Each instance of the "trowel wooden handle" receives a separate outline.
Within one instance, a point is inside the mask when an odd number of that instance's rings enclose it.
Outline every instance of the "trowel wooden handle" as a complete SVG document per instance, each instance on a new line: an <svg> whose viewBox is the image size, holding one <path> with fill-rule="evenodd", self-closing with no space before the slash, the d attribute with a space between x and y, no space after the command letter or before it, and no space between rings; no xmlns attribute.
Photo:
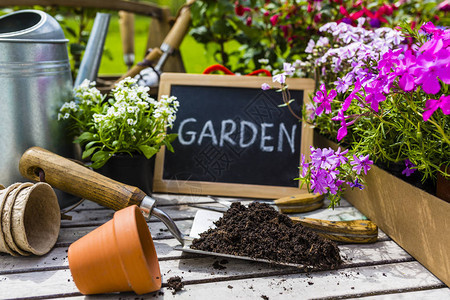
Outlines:
<svg viewBox="0 0 450 300"><path fill-rule="evenodd" d="M324 195L322 194L323 195L316 193L303 193L305 194L301 194L289 196L281 198L274 200L274 204L278 206L283 205L301 205L312 204L318 202L322 202L323 204Z"/></svg>
<svg viewBox="0 0 450 300"><path fill-rule="evenodd" d="M175 22L173 26L164 40L163 43L169 45L173 49L178 49L182 41L188 30L191 16L190 9L187 5L181 9L180 13Z"/></svg>
<svg viewBox="0 0 450 300"><path fill-rule="evenodd" d="M134 57L134 14L129 12L123 11L118 12L119 17L120 31L122 43L123 53L125 57L129 55L130 57ZM126 64L133 63L133 61L125 61Z"/></svg>
<svg viewBox="0 0 450 300"><path fill-rule="evenodd" d="M112 209L118 210L134 204L139 205L146 195L139 188L120 183L89 169L84 166L63 157L44 149L37 147L32 147L23 154L19 162L19 169L21 174L25 177L36 182L40 180L39 175L41 169L45 175L45 181L53 187L74 195L93 201L99 204Z"/></svg>
<svg viewBox="0 0 450 300"><path fill-rule="evenodd" d="M148 67L144 65L135 65L122 76L114 83L116 83L122 80L127 77L134 77L138 74L144 69ZM162 54L162 51L158 48L154 48L146 55L145 60L147 61L154 62L158 61Z"/></svg>
<svg viewBox="0 0 450 300"><path fill-rule="evenodd" d="M313 230L317 233L325 237L335 241L350 243L371 243L376 241L378 236L378 228L376 224L368 220L337 221L322 220L318 219L306 218L290 217L295 222L299 222L303 225Z"/></svg>

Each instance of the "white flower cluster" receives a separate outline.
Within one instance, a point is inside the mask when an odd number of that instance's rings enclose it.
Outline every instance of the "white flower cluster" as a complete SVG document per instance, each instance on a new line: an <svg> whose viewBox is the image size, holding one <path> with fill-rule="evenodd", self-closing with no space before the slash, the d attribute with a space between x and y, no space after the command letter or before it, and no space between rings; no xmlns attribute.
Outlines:
<svg viewBox="0 0 450 300"><path fill-rule="evenodd" d="M69 119L71 115L82 109L81 107L89 106L93 106L101 103L104 98L99 90L95 86L95 81L91 82L89 80L85 79L79 86L74 88L73 93L74 100L69 102L64 103L61 107L58 116L58 120L65 119Z"/></svg>
<svg viewBox="0 0 450 300"><path fill-rule="evenodd" d="M178 109L179 105L179 102L175 96L162 95L160 100L157 104L155 110L153 114L155 118L163 118L167 120L167 122L166 126L168 127L172 127L174 122L176 118L176 113Z"/></svg>

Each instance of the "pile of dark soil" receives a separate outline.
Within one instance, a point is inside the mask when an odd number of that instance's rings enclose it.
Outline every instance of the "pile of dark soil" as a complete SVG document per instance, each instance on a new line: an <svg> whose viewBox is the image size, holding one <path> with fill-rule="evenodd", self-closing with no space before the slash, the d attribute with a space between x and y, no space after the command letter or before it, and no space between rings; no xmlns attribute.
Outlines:
<svg viewBox="0 0 450 300"><path fill-rule="evenodd" d="M172 294L176 294L179 291L184 287L184 283L182 282L182 278L179 276L175 276L170 278L167 280L167 288L169 289L173 289Z"/></svg>
<svg viewBox="0 0 450 300"><path fill-rule="evenodd" d="M200 234L200 238L193 240L191 248L205 251L229 254L239 256L248 256L254 258L270 260L276 262L301 264L307 267L326 269L333 269L339 266L342 262L337 245L332 241L324 238L298 223L293 223L289 217L279 213L269 205L255 202L246 207L237 202L232 204L231 208L215 223L216 227Z"/></svg>

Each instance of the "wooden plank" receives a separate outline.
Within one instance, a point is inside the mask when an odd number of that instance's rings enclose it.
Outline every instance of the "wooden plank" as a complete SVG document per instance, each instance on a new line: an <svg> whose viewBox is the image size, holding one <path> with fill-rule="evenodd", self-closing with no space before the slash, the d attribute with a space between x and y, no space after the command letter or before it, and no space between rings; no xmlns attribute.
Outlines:
<svg viewBox="0 0 450 300"><path fill-rule="evenodd" d="M344 262L341 268L347 268L351 266L399 262L411 260L411 256L391 241L367 245L345 245L339 246ZM4 254L0 256L0 274L4 275L25 272L33 272L68 268L67 253L67 247L57 247L44 256L35 256L19 258ZM211 268L216 260L221 258L210 256L202 256L199 258L187 258L184 253L172 248L180 243L174 239L166 240L155 240L154 243L162 271L175 270L171 273L182 276L185 271L177 271L179 265L189 265L193 271L204 273L206 269L209 273L216 271ZM266 264L262 264L265 268L252 269L247 266L248 262L234 258L227 266L227 274L235 276L253 273L270 272L273 266ZM216 276L222 276L224 272L216 272ZM191 278L191 280L199 280L199 278ZM284 271L287 268L281 267Z"/></svg>
<svg viewBox="0 0 450 300"><path fill-rule="evenodd" d="M62 220L61 227L71 227L95 225L101 225L113 218L114 210L108 209L95 209L91 210L76 210L66 213L66 215L71 216L73 220ZM358 210L350 206L348 207L338 207L333 210L326 208L319 209L311 212L299 214L291 214L291 216L301 216L305 217L337 221L338 220L345 220L364 219L365 217ZM165 212L174 220L178 220L193 219L198 209L198 208L187 205L171 205L159 207ZM223 205L213 202L209 203L199 203L200 205L204 204L211 207L216 207L220 209L224 209ZM158 222L157 218L153 217L148 221L153 222ZM249 204L250 200L242 203L245 204Z"/></svg>
<svg viewBox="0 0 450 300"><path fill-rule="evenodd" d="M227 299L240 297L247 298L256 298L265 295L270 298L275 299L280 296L310 298L367 295L371 293L386 293L402 290L429 289L438 287L442 288L446 286L418 263L414 261L393 264L361 267L349 269L326 271L311 273L303 273L299 270L291 274L282 274L280 269L271 267L269 273L261 273L259 278L247 277L241 274L250 268L254 269L263 268L265 264L255 264L251 263L239 264L241 267L236 276L229 276L235 271L230 269L232 263L225 264L227 270L216 270L211 266L209 270L202 269L198 271L192 269L190 265L179 264L178 269L182 273L185 284L183 291L174 295L166 289L162 289L165 298L194 299L209 299L213 290L217 299ZM61 270L4 275L0 276L0 295L5 298L34 297L49 297L53 295L67 296L76 295L77 291L69 270ZM131 293L116 295L97 295L96 298L110 298L115 299L135 295ZM162 269L164 282L175 274ZM211 279L217 272L228 273Z"/></svg>
<svg viewBox="0 0 450 300"><path fill-rule="evenodd" d="M403 299L407 300L414 299L428 300L445 299L450 299L450 288L438 288L436 289L431 289L419 291L407 292L396 293L380 295L364 297L360 297L359 299L366 300L380 299L387 300L394 300Z"/></svg>
<svg viewBox="0 0 450 300"><path fill-rule="evenodd" d="M61 228L61 230L56 244L60 246L66 245L67 246L98 227L99 226L88 226L84 227L77 227ZM173 238L173 237L162 222L153 222L149 223L148 222L150 231L152 234L153 239L164 239ZM183 220L179 221L174 221L182 233L189 233L190 229L192 225L192 220Z"/></svg>
<svg viewBox="0 0 450 300"><path fill-rule="evenodd" d="M40 1L32 0L1 0L0 6L4 7L13 6L31 6L35 5L48 6L56 6L77 7L103 9L115 10L117 11L122 10L135 13L142 15L146 15L158 18L160 18L162 14L162 8L152 3L145 2L145 3L140 2L140 3L131 1L115 0L104 1L102 0L38 0Z"/></svg>

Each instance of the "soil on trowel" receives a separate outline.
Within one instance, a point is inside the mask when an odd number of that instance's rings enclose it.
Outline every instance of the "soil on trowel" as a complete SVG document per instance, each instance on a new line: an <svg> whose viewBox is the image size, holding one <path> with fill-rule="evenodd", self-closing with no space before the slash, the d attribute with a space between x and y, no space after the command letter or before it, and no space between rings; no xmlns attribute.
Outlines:
<svg viewBox="0 0 450 300"><path fill-rule="evenodd" d="M338 267L342 261L336 243L322 237L299 223L294 223L288 216L279 213L267 204L254 202L247 207L236 201L231 206L229 210L215 223L216 227L200 234L199 238L193 240L191 248L205 251L228 254L239 256L246 256L278 262L304 265L305 267L323 269L333 269Z"/></svg>

